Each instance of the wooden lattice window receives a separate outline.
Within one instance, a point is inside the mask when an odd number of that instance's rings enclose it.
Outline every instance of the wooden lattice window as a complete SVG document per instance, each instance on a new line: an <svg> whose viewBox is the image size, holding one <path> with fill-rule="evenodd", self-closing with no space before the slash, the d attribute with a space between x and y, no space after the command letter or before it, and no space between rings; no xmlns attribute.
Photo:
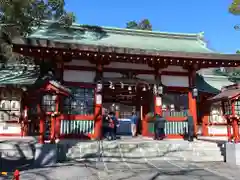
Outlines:
<svg viewBox="0 0 240 180"><path fill-rule="evenodd" d="M236 115L240 115L240 101L238 100L234 102L234 106Z"/></svg>
<svg viewBox="0 0 240 180"><path fill-rule="evenodd" d="M225 101L224 103L223 101L224 109L224 114L227 115L231 115L232 114L232 110L231 103L230 101Z"/></svg>
<svg viewBox="0 0 240 180"><path fill-rule="evenodd" d="M43 94L42 101L42 108L43 108L45 112L55 112L56 108L56 97L57 97L56 95L46 94L44 96Z"/></svg>
<svg viewBox="0 0 240 180"><path fill-rule="evenodd" d="M94 89L92 88L73 87L72 87L69 88L73 91L72 92L71 97L66 97L64 98L63 107L63 112L68 114L81 115L90 115L94 114Z"/></svg>

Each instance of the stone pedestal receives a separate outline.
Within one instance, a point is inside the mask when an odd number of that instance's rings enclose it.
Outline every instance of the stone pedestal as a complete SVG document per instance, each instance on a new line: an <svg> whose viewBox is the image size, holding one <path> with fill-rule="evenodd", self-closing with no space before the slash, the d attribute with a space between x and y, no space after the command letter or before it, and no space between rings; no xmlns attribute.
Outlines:
<svg viewBox="0 0 240 180"><path fill-rule="evenodd" d="M57 163L57 145L55 144L36 144L35 148L36 148L34 160L34 166L37 167L49 166L53 165Z"/></svg>
<svg viewBox="0 0 240 180"><path fill-rule="evenodd" d="M226 142L225 147L226 158L225 158L227 163L231 164L232 165L240 165L240 143L236 144L232 142Z"/></svg>

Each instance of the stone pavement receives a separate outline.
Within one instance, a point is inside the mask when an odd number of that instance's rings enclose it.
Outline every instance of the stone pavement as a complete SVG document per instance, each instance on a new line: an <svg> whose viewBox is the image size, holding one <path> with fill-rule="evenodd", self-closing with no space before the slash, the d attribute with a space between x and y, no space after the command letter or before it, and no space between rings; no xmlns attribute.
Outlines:
<svg viewBox="0 0 240 180"><path fill-rule="evenodd" d="M96 162L97 158L88 158L84 160L74 161L66 163L58 164L53 167L49 167L34 169L30 166L22 168L26 170L21 171L21 180L88 180L142 180L182 180L180 179L189 180L235 180L239 179L240 168L227 165L227 164L219 161L217 162L204 162L200 156L202 162L195 162L190 158L186 159L182 158L181 152L177 152L169 155L165 155L160 158L152 157L149 149L146 143L139 144L137 139L126 140L124 139L114 144L113 142L104 142L110 145L105 147L105 150L102 152L103 158ZM134 142L138 144L136 151L134 151L134 156L126 156L124 150L128 150L128 144L134 144ZM159 142L157 144L181 144L183 145L189 142L167 141ZM202 147L205 145L196 143L196 148ZM113 147L109 149L113 152L108 152L106 148L111 146ZM1 167L6 168L6 163L3 162ZM106 158L107 153L110 153L110 158ZM157 143L152 141L151 147ZM4 180L4 177L0 177L0 180ZM92 149L92 147L87 147L87 149ZM195 161L197 159L193 156ZM176 155L176 158L172 157ZM11 164L17 164L12 162Z"/></svg>
<svg viewBox="0 0 240 180"><path fill-rule="evenodd" d="M235 180L239 179L240 167L231 167L224 163L208 163L210 162L204 163L194 163L183 161L155 160L150 160L146 159L143 161L130 162L126 159L122 159L117 162L108 162L104 161L96 162L71 162L63 164L59 164L53 167L44 168L38 169L27 170L21 173L21 180Z"/></svg>

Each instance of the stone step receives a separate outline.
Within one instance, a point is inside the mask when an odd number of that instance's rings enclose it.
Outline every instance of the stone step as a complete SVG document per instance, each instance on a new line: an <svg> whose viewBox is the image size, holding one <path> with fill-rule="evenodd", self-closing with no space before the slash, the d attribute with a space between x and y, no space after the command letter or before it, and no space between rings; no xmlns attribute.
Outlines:
<svg viewBox="0 0 240 180"><path fill-rule="evenodd" d="M134 160L147 158L148 159L162 159L166 158L170 160L178 160L201 161L223 161L223 157L222 155L221 148L218 144L214 143L205 142L197 141L189 143L185 141L186 142L181 141L174 143L166 141L162 141L156 142L157 141L141 142L133 142L115 141L109 142L104 141L100 145L103 160L104 158L107 161L113 161L121 159L125 159L129 161L134 161ZM87 159L96 160L98 156L99 142L95 142L90 144L84 143L86 144L77 143L68 151L67 156L70 159Z"/></svg>
<svg viewBox="0 0 240 180"><path fill-rule="evenodd" d="M0 144L0 157L4 158L5 159L10 159L14 160L21 159L27 159L25 160L33 159L34 157L35 145L30 143L25 142L21 142L7 141L6 142L2 141Z"/></svg>

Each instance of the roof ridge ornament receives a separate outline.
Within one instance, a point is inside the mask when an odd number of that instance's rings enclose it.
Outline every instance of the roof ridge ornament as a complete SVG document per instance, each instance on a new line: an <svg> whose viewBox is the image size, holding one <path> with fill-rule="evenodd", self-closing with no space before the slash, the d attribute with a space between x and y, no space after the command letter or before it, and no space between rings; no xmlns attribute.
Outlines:
<svg viewBox="0 0 240 180"><path fill-rule="evenodd" d="M204 38L204 36L205 32L203 31L202 31L198 34L199 38Z"/></svg>

